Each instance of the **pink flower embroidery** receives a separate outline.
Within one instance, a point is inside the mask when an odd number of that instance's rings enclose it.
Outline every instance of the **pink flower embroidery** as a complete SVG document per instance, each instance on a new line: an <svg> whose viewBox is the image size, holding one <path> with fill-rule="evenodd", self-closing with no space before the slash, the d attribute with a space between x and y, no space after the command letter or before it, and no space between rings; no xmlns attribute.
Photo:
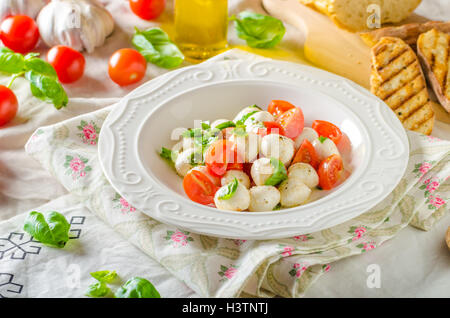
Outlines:
<svg viewBox="0 0 450 318"><path fill-rule="evenodd" d="M293 251L295 250L295 248L291 246L285 246L283 249L283 251L281 255L284 257L291 256Z"/></svg>
<svg viewBox="0 0 450 318"><path fill-rule="evenodd" d="M92 170L90 166L87 165L88 159L84 158L80 156L75 157L71 156L68 155L64 164L64 166L67 170L66 169L66 174L71 175L74 180L86 176L86 173Z"/></svg>
<svg viewBox="0 0 450 318"><path fill-rule="evenodd" d="M85 121L81 121L79 126L77 127L81 132L77 135L82 139L83 143L84 143L92 145L96 145L98 141L98 138L100 130L94 122L92 121L89 123Z"/></svg>
<svg viewBox="0 0 450 318"><path fill-rule="evenodd" d="M229 279L230 279L237 273L237 269L233 267L229 267L225 272L224 275Z"/></svg>
<svg viewBox="0 0 450 318"><path fill-rule="evenodd" d="M419 170L422 175L426 174L431 168L432 167L430 163L426 162L425 162L420 166Z"/></svg>
<svg viewBox="0 0 450 318"><path fill-rule="evenodd" d="M371 242L365 242L367 243L363 243L363 247L362 247L365 251L369 251L370 250L375 249L376 245L375 247L375 243Z"/></svg>
<svg viewBox="0 0 450 318"><path fill-rule="evenodd" d="M434 196L430 195L429 200L430 205L437 209L438 209L442 206L446 204L446 201L441 198L438 196Z"/></svg>
<svg viewBox="0 0 450 318"><path fill-rule="evenodd" d="M439 182L435 181L432 182L427 184L426 188L429 193L433 193L439 186L440 185Z"/></svg>
<svg viewBox="0 0 450 318"><path fill-rule="evenodd" d="M167 233L165 237L166 240L172 243L174 247L183 247L187 245L190 241L191 242L195 240L193 238L189 236L190 232L178 230L174 231L167 231Z"/></svg>
<svg viewBox="0 0 450 318"><path fill-rule="evenodd" d="M116 198L113 201L119 202L119 207L121 208L121 212L135 212L136 210L133 206L129 204L127 200L120 196L121 195L116 194Z"/></svg>
<svg viewBox="0 0 450 318"><path fill-rule="evenodd" d="M236 246L240 246L248 240L234 239L233 241Z"/></svg>
<svg viewBox="0 0 450 318"><path fill-rule="evenodd" d="M218 273L222 278L219 280L222 282L231 279L236 275L238 271L237 266L233 265L230 265L229 267L222 265L220 265L220 270Z"/></svg>
<svg viewBox="0 0 450 318"><path fill-rule="evenodd" d="M304 234L306 235L298 235L293 237L294 240L300 241L304 242L314 238L309 234Z"/></svg>
<svg viewBox="0 0 450 318"><path fill-rule="evenodd" d="M187 244L187 235L179 231L177 231L171 235L171 240L176 243L180 243L183 246Z"/></svg>
<svg viewBox="0 0 450 318"><path fill-rule="evenodd" d="M352 240L356 240L362 237L363 234L367 231L365 227L361 226L357 228L354 231L354 232L356 236L352 238L354 239Z"/></svg>
<svg viewBox="0 0 450 318"><path fill-rule="evenodd" d="M324 272L329 272L331 268L332 267L328 264L325 265L324 264L322 268Z"/></svg>
<svg viewBox="0 0 450 318"><path fill-rule="evenodd" d="M307 263L295 263L293 266L293 267L289 272L290 275L297 278L300 278L302 274L306 271L309 266Z"/></svg>
<svg viewBox="0 0 450 318"><path fill-rule="evenodd" d="M85 167L85 165L81 159L77 157L75 158L73 158L70 162L70 168L75 172L83 171Z"/></svg>

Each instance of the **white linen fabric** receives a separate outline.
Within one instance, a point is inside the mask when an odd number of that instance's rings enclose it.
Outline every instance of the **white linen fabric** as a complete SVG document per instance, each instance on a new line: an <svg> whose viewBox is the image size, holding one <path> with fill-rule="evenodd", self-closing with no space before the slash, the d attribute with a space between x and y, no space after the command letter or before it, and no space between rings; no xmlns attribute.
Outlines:
<svg viewBox="0 0 450 318"><path fill-rule="evenodd" d="M137 19L129 12L126 1L104 1L115 18L117 24L116 31L104 46L87 57L86 75L81 82L66 86L71 100L67 109L58 112L50 105L39 101L32 97L25 82L18 78L13 88L20 101L20 111L15 120L0 131L0 220L10 220L0 223L0 238L10 237L11 233L22 232L24 214L9 219L14 215L44 204L35 210L57 210L65 214L70 221L78 215L89 221L85 233L92 234L72 239L64 253L40 246L38 255L34 246L29 253L17 256L22 262L11 257L8 262L0 260L0 293L5 292L7 297L75 297L83 295L83 290L91 281L87 272L103 269L115 269L123 279L140 275L153 281L164 297L192 297L205 294L195 292L151 258L129 243L103 223L73 194L65 195L67 191L59 182L23 151L24 144L34 131L39 127L48 125L111 105L135 87L119 88L108 79L106 64L107 57L116 49L129 46L129 38L135 25L142 28L167 22L168 16L163 16L159 22L153 23ZM393 240L389 241L381 248L356 258L348 258L333 263L333 270L308 292L305 296L359 296L449 296L450 277L448 270L449 261L441 238L450 219L447 215L431 232L424 232L408 227ZM281 58L302 61L294 54L288 54L301 46L302 35L296 30L288 26L288 32L281 46L285 54L280 54ZM378 263L382 272L381 288L367 288L367 264ZM238 12L248 8L263 13L259 1L230 0L230 11ZM432 3L429 8L441 5L440 14L450 11L442 9L449 5L446 1L425 1L418 10L428 15L426 3ZM149 64L146 79L152 78L167 72ZM74 273L60 270L56 275L50 275L52 269L59 265L51 260L59 260L61 268L72 268ZM20 242L27 240L26 236L15 235L9 240ZM230 30L231 43L242 44ZM408 266L411 260L419 260L416 267ZM97 237L108 237L99 246ZM73 252L77 241L81 251ZM0 84L5 84L8 79L0 77ZM76 224L83 218L75 219L73 229L77 229ZM344 276L349 284L339 284ZM59 200L48 201L63 195ZM404 281L399 285L398 276ZM80 270L80 279L75 273ZM30 261L34 254L36 259Z"/></svg>

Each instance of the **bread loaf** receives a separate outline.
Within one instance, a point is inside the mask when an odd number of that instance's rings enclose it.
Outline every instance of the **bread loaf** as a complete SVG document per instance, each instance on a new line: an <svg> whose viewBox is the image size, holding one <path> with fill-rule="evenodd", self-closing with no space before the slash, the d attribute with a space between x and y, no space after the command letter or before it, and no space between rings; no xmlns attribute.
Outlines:
<svg viewBox="0 0 450 318"><path fill-rule="evenodd" d="M298 0L303 4L311 7L318 11L327 15L339 26L352 31L361 31L369 29L368 20L374 13L373 9L369 11L370 5L378 5L380 9L380 20L381 24L388 23L396 23L401 21L408 17L420 3L422 0Z"/></svg>

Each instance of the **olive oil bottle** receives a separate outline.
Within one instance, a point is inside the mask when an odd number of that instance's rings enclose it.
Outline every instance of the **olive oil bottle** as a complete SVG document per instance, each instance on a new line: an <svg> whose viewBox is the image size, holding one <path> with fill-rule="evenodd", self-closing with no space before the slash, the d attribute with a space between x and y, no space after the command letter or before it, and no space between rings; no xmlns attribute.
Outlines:
<svg viewBox="0 0 450 318"><path fill-rule="evenodd" d="M227 0L175 0L174 21L175 19L175 41L188 59L197 60L201 61L215 55L227 47L228 11L228 5Z"/></svg>

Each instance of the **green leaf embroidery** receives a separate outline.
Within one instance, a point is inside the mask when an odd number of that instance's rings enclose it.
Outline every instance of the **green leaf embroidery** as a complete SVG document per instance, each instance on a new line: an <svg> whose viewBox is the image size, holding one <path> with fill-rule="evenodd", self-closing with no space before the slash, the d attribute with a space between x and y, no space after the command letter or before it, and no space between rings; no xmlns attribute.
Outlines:
<svg viewBox="0 0 450 318"><path fill-rule="evenodd" d="M235 27L239 38L245 40L250 47L257 48L272 48L281 41L285 33L286 29L281 21L273 17L251 12L241 12L238 19L234 16L229 19L235 22Z"/></svg>
<svg viewBox="0 0 450 318"><path fill-rule="evenodd" d="M136 28L135 33L132 39L133 46L146 58L146 60L158 66L165 68L173 68L178 66L184 61L184 56L175 44L171 41L166 33L161 28L153 28L143 31Z"/></svg>
<svg viewBox="0 0 450 318"><path fill-rule="evenodd" d="M270 161L272 167L273 167L274 171L272 175L266 180L265 185L277 186L275 185L277 185L286 179L287 179L287 171L284 165L280 160L275 158L271 158Z"/></svg>
<svg viewBox="0 0 450 318"><path fill-rule="evenodd" d="M122 286L116 291L115 296L117 298L161 298L160 294L152 284L148 280L138 277L134 277L130 279Z"/></svg>
<svg viewBox="0 0 450 318"><path fill-rule="evenodd" d="M228 200L232 198L236 192L239 183L237 179L238 178L234 178L232 182L228 183L226 186L222 187L218 190L218 198L222 200Z"/></svg>
<svg viewBox="0 0 450 318"><path fill-rule="evenodd" d="M62 214L53 211L45 214L45 216L39 212L33 211L26 218L24 226L24 230L36 239L42 243L48 245L59 248L63 248L69 239L68 232L69 234L70 225Z"/></svg>
<svg viewBox="0 0 450 318"><path fill-rule="evenodd" d="M98 282L90 285L85 293L85 295L89 297L98 298L106 296L111 291L109 287L103 282Z"/></svg>
<svg viewBox="0 0 450 318"><path fill-rule="evenodd" d="M89 274L98 281L101 282L106 283L110 283L116 279L117 278L117 274L116 271L102 270L104 271L100 271L92 272Z"/></svg>

